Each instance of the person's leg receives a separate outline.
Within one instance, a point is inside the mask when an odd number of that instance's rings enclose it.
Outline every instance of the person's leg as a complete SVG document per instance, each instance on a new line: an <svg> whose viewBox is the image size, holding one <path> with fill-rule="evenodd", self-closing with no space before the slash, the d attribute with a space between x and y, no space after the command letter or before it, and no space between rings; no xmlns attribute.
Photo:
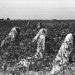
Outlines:
<svg viewBox="0 0 75 75"><path fill-rule="evenodd" d="M69 56L73 49L73 37L71 33L67 35L59 50L57 55L56 56L56 57L53 62L53 66L51 71L50 72L51 74L55 74L61 71L62 68L67 65L67 64L69 60Z"/></svg>

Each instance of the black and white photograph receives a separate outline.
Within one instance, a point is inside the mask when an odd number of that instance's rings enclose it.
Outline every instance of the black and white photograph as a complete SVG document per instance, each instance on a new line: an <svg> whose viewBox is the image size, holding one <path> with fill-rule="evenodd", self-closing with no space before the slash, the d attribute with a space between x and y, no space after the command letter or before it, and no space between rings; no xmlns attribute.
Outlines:
<svg viewBox="0 0 75 75"><path fill-rule="evenodd" d="M75 75L75 36L75 0L0 0L0 75Z"/></svg>

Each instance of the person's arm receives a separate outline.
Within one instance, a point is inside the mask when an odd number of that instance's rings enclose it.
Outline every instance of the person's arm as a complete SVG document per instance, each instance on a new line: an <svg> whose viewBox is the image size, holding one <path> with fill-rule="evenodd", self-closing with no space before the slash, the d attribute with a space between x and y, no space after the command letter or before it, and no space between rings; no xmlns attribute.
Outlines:
<svg viewBox="0 0 75 75"><path fill-rule="evenodd" d="M32 42L36 41L38 38L40 34L39 31L36 36L32 39Z"/></svg>
<svg viewBox="0 0 75 75"><path fill-rule="evenodd" d="M8 36L1 42L1 47L5 47L3 46L9 43L11 39L10 38L12 37Z"/></svg>

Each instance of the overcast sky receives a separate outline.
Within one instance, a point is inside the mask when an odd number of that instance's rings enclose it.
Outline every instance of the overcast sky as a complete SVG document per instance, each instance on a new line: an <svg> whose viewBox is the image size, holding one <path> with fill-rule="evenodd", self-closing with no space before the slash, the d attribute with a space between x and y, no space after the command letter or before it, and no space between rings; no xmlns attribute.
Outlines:
<svg viewBox="0 0 75 75"><path fill-rule="evenodd" d="M9 17L11 19L75 19L75 0L0 0L0 18L5 18Z"/></svg>

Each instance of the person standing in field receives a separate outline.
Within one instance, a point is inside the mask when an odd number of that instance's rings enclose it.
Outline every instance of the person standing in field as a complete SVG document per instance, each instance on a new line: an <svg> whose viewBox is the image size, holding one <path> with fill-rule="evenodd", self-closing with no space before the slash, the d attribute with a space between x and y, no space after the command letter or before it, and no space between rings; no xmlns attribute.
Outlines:
<svg viewBox="0 0 75 75"><path fill-rule="evenodd" d="M13 27L9 33L1 43L1 47L5 48L6 47L13 42L14 42L18 43L19 41L19 37L21 29L18 27Z"/></svg>
<svg viewBox="0 0 75 75"><path fill-rule="evenodd" d="M8 60L12 58L12 56L16 58L17 61L18 59L18 54L16 53L13 52L15 51L12 52L11 46L12 47L16 46L14 45L19 45L19 40L20 36L19 38L20 34L20 30L22 30L18 27L13 27L9 33L1 43L1 49L0 53L1 59L6 61L4 65L3 66L4 71L8 70L7 69ZM12 54L14 53L15 54L14 55ZM9 52L9 50L10 50L10 51Z"/></svg>
<svg viewBox="0 0 75 75"><path fill-rule="evenodd" d="M59 50L57 55L56 56L56 57L53 62L53 66L51 72L50 70L50 74L52 74L53 75L58 73L62 70L63 70L64 67L67 66L67 65L69 61L69 57L71 52L72 52L73 48L73 35L70 33L68 34L67 35Z"/></svg>
<svg viewBox="0 0 75 75"><path fill-rule="evenodd" d="M43 58L43 53L45 49L45 38L47 33L47 29L43 28L39 30L39 31L33 39L32 42L36 42L34 41L37 40L37 47L36 52L34 56L36 58Z"/></svg>

